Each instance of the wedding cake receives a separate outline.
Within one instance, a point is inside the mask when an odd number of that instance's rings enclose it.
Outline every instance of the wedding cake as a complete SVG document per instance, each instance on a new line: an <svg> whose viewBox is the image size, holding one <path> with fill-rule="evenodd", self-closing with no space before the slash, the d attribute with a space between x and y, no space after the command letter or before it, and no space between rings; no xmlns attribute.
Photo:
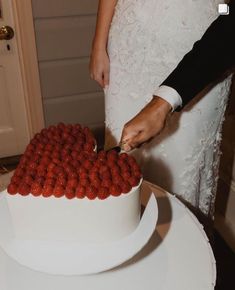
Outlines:
<svg viewBox="0 0 235 290"><path fill-rule="evenodd" d="M15 238L23 240L54 241L88 243L106 243L119 240L133 232L138 226L140 219L140 187L142 175L139 167L134 158L125 153L119 154L113 150L108 152L102 151L96 153L96 142L89 128L77 124L73 125L65 125L61 123L56 126L50 126L34 136L24 153L7 189L8 193L6 197Z"/></svg>

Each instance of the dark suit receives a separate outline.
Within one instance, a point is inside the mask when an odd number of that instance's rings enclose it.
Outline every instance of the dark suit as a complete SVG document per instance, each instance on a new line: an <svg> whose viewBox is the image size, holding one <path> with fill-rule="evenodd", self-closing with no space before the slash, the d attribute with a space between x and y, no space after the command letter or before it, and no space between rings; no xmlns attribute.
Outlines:
<svg viewBox="0 0 235 290"><path fill-rule="evenodd" d="M232 0L229 5L230 7L230 11L229 15L221 15L212 23L200 40L195 43L191 51L187 53L175 69L161 85L165 85L174 88L180 95L184 106L198 93L210 83L215 80L228 70L233 68L235 65L235 0Z"/></svg>

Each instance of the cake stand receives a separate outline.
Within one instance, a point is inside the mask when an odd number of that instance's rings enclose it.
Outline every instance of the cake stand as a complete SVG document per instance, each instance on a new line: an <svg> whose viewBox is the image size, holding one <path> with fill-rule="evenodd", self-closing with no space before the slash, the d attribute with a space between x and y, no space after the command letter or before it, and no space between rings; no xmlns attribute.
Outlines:
<svg viewBox="0 0 235 290"><path fill-rule="evenodd" d="M0 290L63 290L76 290L80 289L87 290L140 290L144 289L153 290L210 290L214 289L216 277L216 269L214 256L207 238L201 225L190 211L175 197L169 194L162 189L145 181L143 187L143 205L148 198L149 194L153 191L157 198L159 210L159 216L156 230L150 241L141 252L129 261L122 265L109 271L100 274L84 276L69 276L71 277L49 275L34 271L21 266L11 259L0 249Z"/></svg>

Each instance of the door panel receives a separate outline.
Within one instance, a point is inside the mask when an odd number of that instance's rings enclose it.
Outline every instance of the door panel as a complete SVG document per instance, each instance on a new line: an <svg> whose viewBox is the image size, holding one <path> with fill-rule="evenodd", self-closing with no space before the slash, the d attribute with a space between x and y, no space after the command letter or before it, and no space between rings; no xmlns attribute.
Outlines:
<svg viewBox="0 0 235 290"><path fill-rule="evenodd" d="M42 0L32 0L34 17L37 18L48 18L62 16L82 15L95 14L97 11L98 1L96 0Z"/></svg>
<svg viewBox="0 0 235 290"><path fill-rule="evenodd" d="M90 79L88 70L89 60L88 58L78 58L70 60L71 59L56 61L44 62L40 63L41 81L41 86L44 98L44 99L51 98L74 95L82 93L94 92L99 90L98 84Z"/></svg>
<svg viewBox="0 0 235 290"><path fill-rule="evenodd" d="M97 18L93 15L89 16L84 16L68 17L44 19L35 19L35 30L37 42L38 57L39 61L51 60L69 58L76 58L85 56L89 55L96 19ZM69 2L67 5L69 6Z"/></svg>
<svg viewBox="0 0 235 290"><path fill-rule="evenodd" d="M55 123L63 116L70 123L76 123L79 117L79 123L86 124L88 116L89 116L89 127L96 129L104 126L103 119L103 109L104 105L102 95L102 93L97 93L93 93L76 95L59 98L48 99L44 101L44 106L45 116L47 116L46 122L51 124ZM83 108L86 107L86 110Z"/></svg>
<svg viewBox="0 0 235 290"><path fill-rule="evenodd" d="M8 41L4 40L0 40L0 114L0 158L3 157L20 154L23 152L26 145L29 140L29 135L25 101L24 100L24 94L22 78L20 67L18 49L16 39L16 37ZM4 25L8 25L15 29L12 8L10 0L1 0L2 7L1 8L2 18L0 18L0 28ZM15 35L17 35L17 31L15 31Z"/></svg>

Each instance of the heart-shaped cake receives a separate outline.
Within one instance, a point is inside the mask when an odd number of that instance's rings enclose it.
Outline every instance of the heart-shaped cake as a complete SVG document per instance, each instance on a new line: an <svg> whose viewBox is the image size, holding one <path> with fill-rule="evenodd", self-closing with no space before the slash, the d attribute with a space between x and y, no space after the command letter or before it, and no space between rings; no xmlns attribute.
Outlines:
<svg viewBox="0 0 235 290"><path fill-rule="evenodd" d="M90 129L77 124L73 125L60 123L56 126L50 126L34 136L21 158L8 187L6 197L14 231L16 238L30 240L64 241L89 242L107 242L119 239L131 233L138 225L140 218L140 187L142 176L140 169L133 156L123 153L119 154L115 151L104 151L96 152L96 142Z"/></svg>
<svg viewBox="0 0 235 290"><path fill-rule="evenodd" d="M51 126L47 129L44 129L32 139L21 159L19 164L15 171L8 188L8 193L13 194L19 193L23 196L29 195L48 197L52 196L59 197L65 196L69 199L86 197L90 199L105 199L111 195L118 196L122 193L128 193L132 187L137 186L142 176L140 169L134 158L125 153L119 154L114 150L107 153L105 151L95 152L96 142L89 128L78 125L66 125L61 123L56 126Z"/></svg>

